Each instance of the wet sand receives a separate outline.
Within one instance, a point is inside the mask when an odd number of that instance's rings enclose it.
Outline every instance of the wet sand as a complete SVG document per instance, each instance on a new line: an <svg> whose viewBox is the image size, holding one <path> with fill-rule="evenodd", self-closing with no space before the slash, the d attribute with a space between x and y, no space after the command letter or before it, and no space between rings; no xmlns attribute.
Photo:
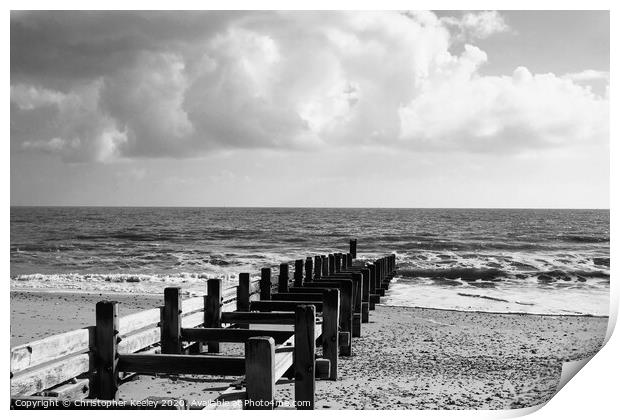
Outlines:
<svg viewBox="0 0 620 420"><path fill-rule="evenodd" d="M340 359L339 379L335 381L317 380L316 409L503 409L527 407L547 401L556 391L563 362L585 358L595 354L603 343L608 318L575 316L550 316L462 312L430 309L377 306L377 310L371 312L370 322L362 327L362 337L353 340L354 356ZM93 324L95 303L103 299L119 300L121 315L161 305L163 297L155 296L11 292L11 346L50 335ZM235 378L209 378L182 376L169 377L142 375L122 385L119 394L120 398L172 397L200 401L208 400L226 388ZM294 385L285 380L278 385L276 399L291 403ZM227 345L225 350L236 355L243 351L238 345Z"/></svg>

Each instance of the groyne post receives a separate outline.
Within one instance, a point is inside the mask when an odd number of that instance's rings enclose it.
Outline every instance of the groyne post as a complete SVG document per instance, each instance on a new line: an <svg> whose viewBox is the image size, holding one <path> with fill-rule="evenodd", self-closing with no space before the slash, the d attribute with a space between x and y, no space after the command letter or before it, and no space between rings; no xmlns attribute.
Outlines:
<svg viewBox="0 0 620 420"><path fill-rule="evenodd" d="M161 318L161 352L164 354L180 354L182 346L181 337L181 323L180 316L182 312L181 288L177 287L167 287L164 291L164 305Z"/></svg>
<svg viewBox="0 0 620 420"><path fill-rule="evenodd" d="M270 410L274 408L275 389L275 342L272 337L253 337L248 339L245 345L245 374L247 393L247 403L246 408L257 409Z"/></svg>
<svg viewBox="0 0 620 420"><path fill-rule="evenodd" d="M301 287L301 286L303 282L303 275L304 261L301 259L299 259L295 261L294 279L294 286L297 287Z"/></svg>
<svg viewBox="0 0 620 420"><path fill-rule="evenodd" d="M316 311L315 306L311 305L298 305L295 310L295 333L294 356L295 388L295 399L298 409L314 409L315 399L315 360L316 344L315 333Z"/></svg>
<svg viewBox="0 0 620 420"><path fill-rule="evenodd" d="M271 268L261 268L260 289L260 300L271 300Z"/></svg>
<svg viewBox="0 0 620 420"><path fill-rule="evenodd" d="M204 326L207 328L221 328L222 324L221 320L222 314L222 290L221 286L222 282L221 279L209 279L207 285L207 294L204 298ZM219 353L220 349L220 343L215 341L207 342L207 351L210 353Z"/></svg>
<svg viewBox="0 0 620 420"><path fill-rule="evenodd" d="M95 367L96 371L95 384L97 398L105 400L115 400L117 395L118 385L118 374L117 370L118 358L118 335L119 331L118 316L118 302L102 301L96 304L96 348Z"/></svg>
<svg viewBox="0 0 620 420"><path fill-rule="evenodd" d="M278 282L278 292L280 293L284 293L288 292L289 284L289 267L287 263L282 263L281 265L280 263L280 268Z"/></svg>

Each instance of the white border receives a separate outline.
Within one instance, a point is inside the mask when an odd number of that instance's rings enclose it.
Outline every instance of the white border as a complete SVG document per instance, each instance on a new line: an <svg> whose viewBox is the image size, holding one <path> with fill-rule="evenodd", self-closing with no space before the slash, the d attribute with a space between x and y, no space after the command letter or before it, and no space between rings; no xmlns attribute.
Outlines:
<svg viewBox="0 0 620 420"><path fill-rule="evenodd" d="M10 198L9 103L10 69L8 61L9 53L9 9L221 9L322 9L327 10L350 9L389 9L480 10L500 8L506 10L611 10L611 73L614 80L617 67L614 39L618 39L618 20L614 2L597 0L581 1L553 1L543 0L501 1L412 1L392 0L351 2L336 0L296 1L270 0L258 2L233 0L204 2L183 0L172 2L151 1L147 2L123 1L118 0L82 2L73 0L56 2L26 1L9 1L4 23L2 51L5 62L2 70L4 75L2 113L5 131L2 156L3 162L2 192L7 202L2 208L0 217L4 242L4 258L2 262L2 271L5 275L4 316L9 320L9 216ZM530 415L531 419L561 418L566 419L582 419L590 417L610 418L618 413L618 384L620 345L618 334L614 334L604 348L546 406ZM507 412L475 411L449 412L445 411L394 411L387 415L411 419L413 415L417 418L495 418L512 417L524 413L520 409ZM612 164L617 161L618 148L611 142L611 238L611 255L617 256L615 241L619 233L617 221L618 194L612 192L617 183L618 170ZM616 318L619 299L619 288L614 285L616 269L612 268L611 292L612 296L611 318ZM2 322L1 338L7 355L9 350L9 322ZM69 416L85 416L82 412L46 412L45 416L51 418L65 418ZM294 416L340 416L338 411L323 411L319 413L297 412ZM292 415L288 410L275 413L252 413L252 417L267 418ZM3 381L1 394L8 410L9 379ZM11 412L14 416L29 418L40 417L39 412ZM150 411L147 416L162 419L167 413ZM218 419L244 414L217 412ZM362 416L382 416L382 412L363 411ZM610 129L611 139L615 138L616 128L612 117ZM616 84L611 83L611 97L616 97L617 91ZM205 413L196 411L183 414L205 417ZM5 373L10 370L7 356L3 360ZM127 417L131 412L117 412L114 416ZM106 412L91 412L89 416L105 416ZM611 115L619 115L614 112L612 100Z"/></svg>

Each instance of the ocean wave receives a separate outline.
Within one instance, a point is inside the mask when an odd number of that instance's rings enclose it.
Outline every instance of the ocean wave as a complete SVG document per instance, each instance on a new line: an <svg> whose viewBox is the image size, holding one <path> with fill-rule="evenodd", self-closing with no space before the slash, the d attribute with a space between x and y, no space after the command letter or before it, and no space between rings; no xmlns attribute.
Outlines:
<svg viewBox="0 0 620 420"><path fill-rule="evenodd" d="M87 274L77 273L17 275L11 277L11 288L15 290L74 290L84 292L112 292L154 294L162 293L165 287L181 287L187 294L198 295L203 294L208 279L219 278L223 280L225 287L235 284L236 276L223 272L183 272L175 274L146 274L124 273L99 273Z"/></svg>
<svg viewBox="0 0 620 420"><path fill-rule="evenodd" d="M454 268L438 269L403 269L398 272L402 277L424 277L435 278L460 279L468 281L479 280L499 280L503 277L507 276L507 272L494 268L479 268L455 267Z"/></svg>

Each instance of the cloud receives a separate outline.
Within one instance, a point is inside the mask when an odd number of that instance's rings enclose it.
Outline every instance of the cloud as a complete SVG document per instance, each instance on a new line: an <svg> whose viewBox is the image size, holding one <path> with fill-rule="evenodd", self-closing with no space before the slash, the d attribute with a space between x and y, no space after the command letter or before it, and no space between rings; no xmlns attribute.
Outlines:
<svg viewBox="0 0 620 420"><path fill-rule="evenodd" d="M509 28L497 12L468 13L459 18L440 18L429 12L190 12L30 12L11 15L11 143L13 152L57 154L67 161L100 161L161 157L188 158L226 149L316 149L323 146L362 145L427 150L454 148L475 152L509 153L528 149L562 146L606 138L608 98L595 96L587 87L587 75L540 75L519 67L512 75L485 77L480 69L489 58L483 50L468 44L458 56L449 50L457 37L483 38Z"/></svg>
<svg viewBox="0 0 620 420"><path fill-rule="evenodd" d="M590 69L579 72L575 73L570 73L563 76L570 80L577 82L586 82L598 80L609 81L609 72L605 71L599 71Z"/></svg>
<svg viewBox="0 0 620 420"><path fill-rule="evenodd" d="M465 13L460 19L455 17L444 17L440 20L449 27L458 31L457 37L463 40L484 39L498 33L506 32L510 30L509 26L501 15L496 11L485 11L476 13L472 12Z"/></svg>
<svg viewBox="0 0 620 420"><path fill-rule="evenodd" d="M607 142L608 137L609 104L607 99L595 95L587 88L574 83L569 79L551 74L533 74L525 67L518 67L511 76L479 77L477 70L487 57L476 47L466 45L465 52L456 60L454 73L430 79L413 101L400 109L403 126L401 141L412 148L432 150L464 150L473 152L506 154L529 150Z"/></svg>

